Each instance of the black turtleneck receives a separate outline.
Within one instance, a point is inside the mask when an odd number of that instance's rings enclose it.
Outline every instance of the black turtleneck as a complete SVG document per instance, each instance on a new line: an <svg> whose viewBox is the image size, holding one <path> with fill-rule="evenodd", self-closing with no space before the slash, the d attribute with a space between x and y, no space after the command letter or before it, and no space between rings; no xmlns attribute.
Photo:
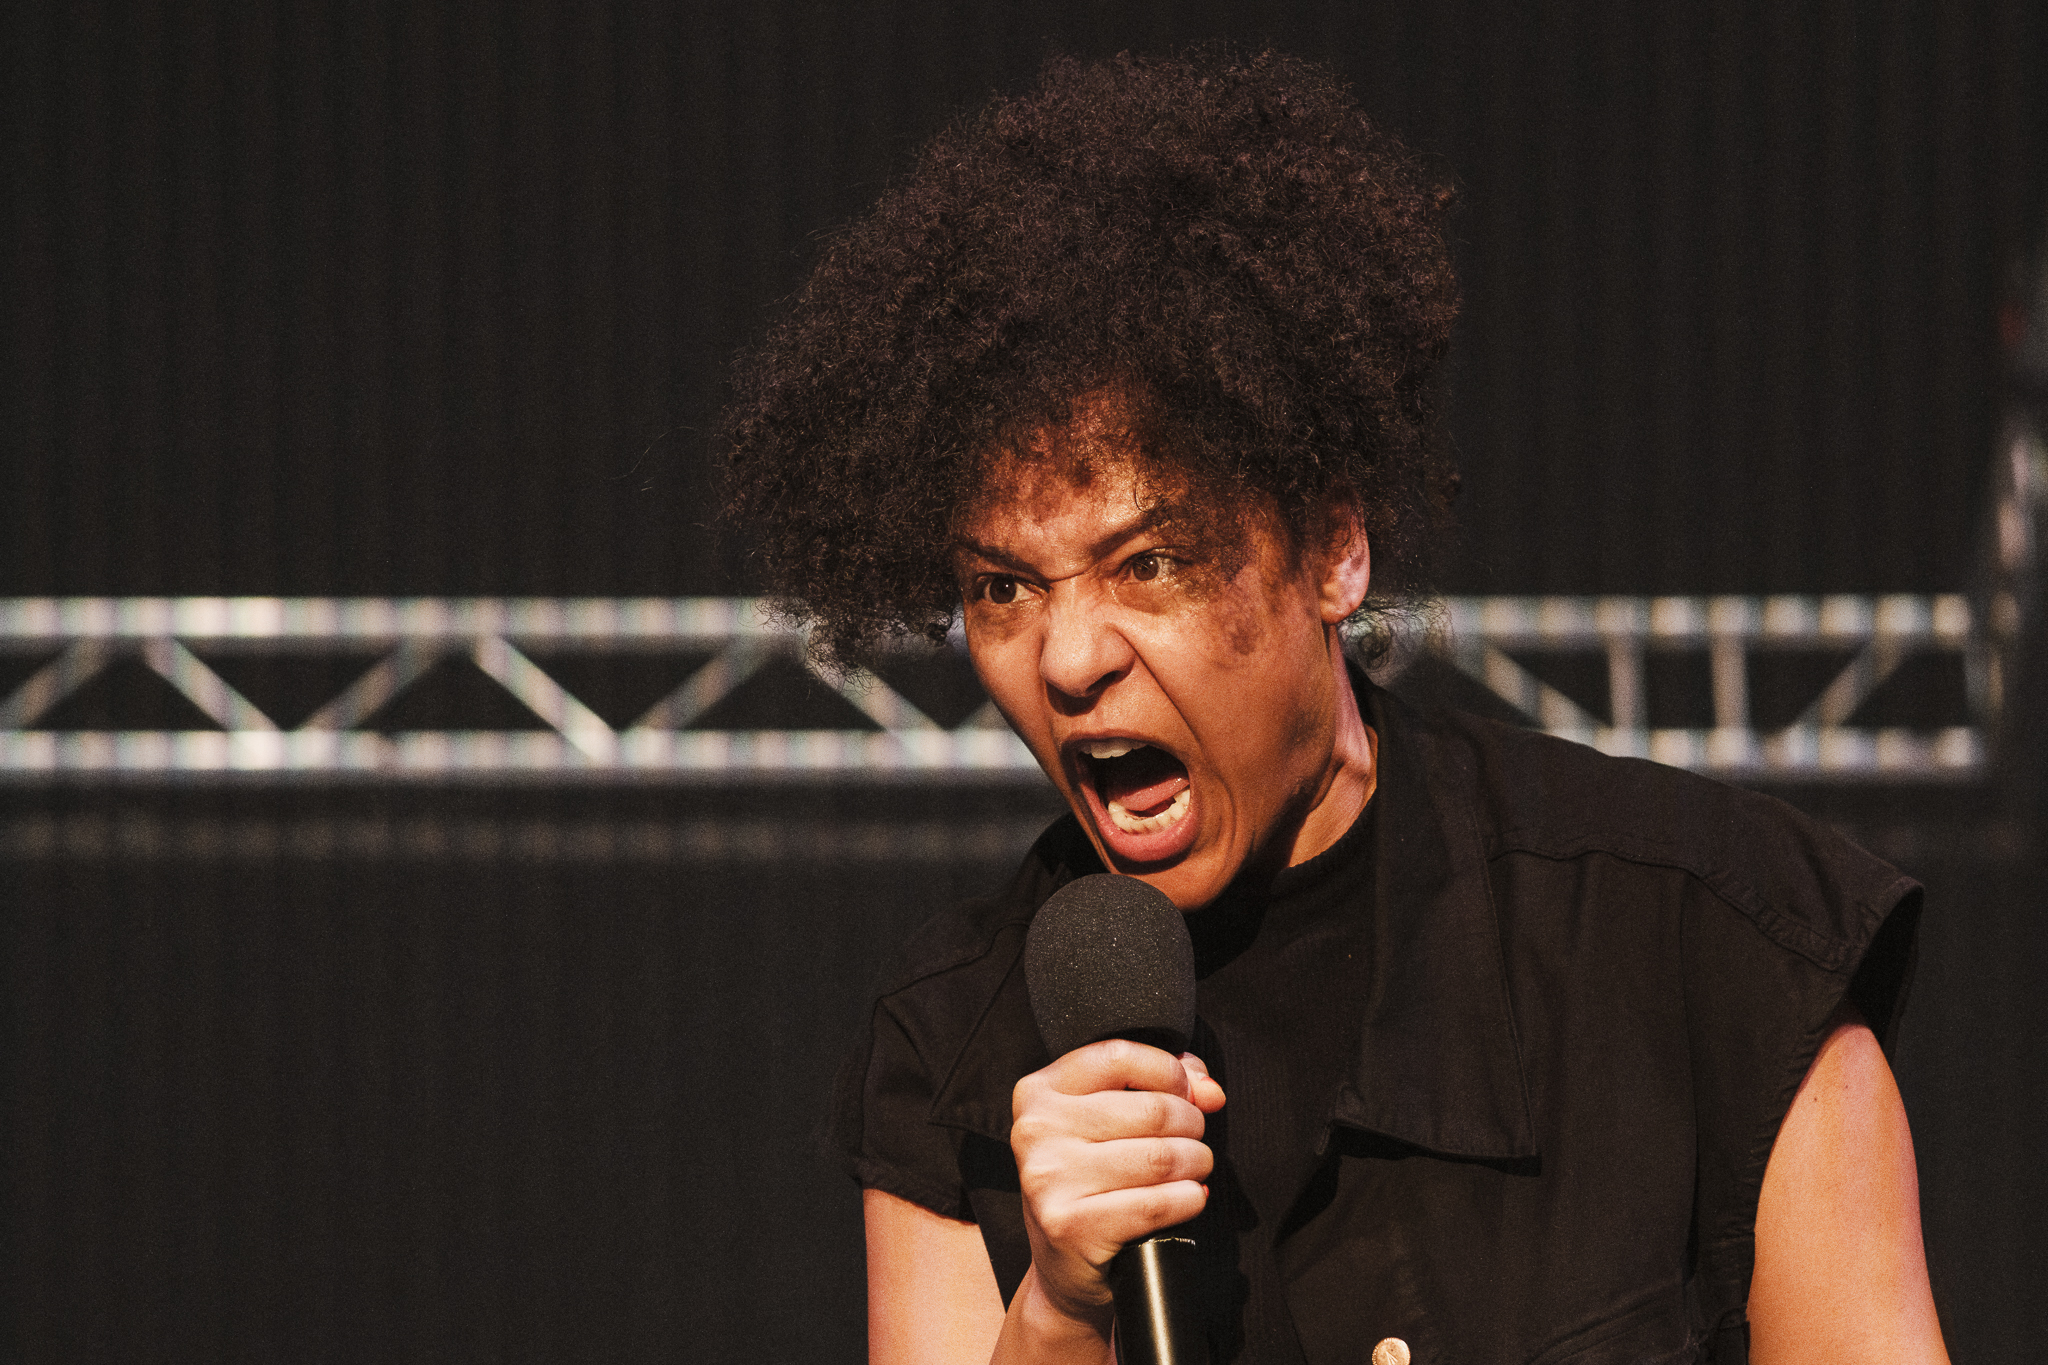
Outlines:
<svg viewBox="0 0 2048 1365"><path fill-rule="evenodd" d="M1206 1138L1218 1157L1208 1205L1196 1232L1215 1258L1211 1301L1225 1308L1215 1324L1223 1358L1281 1362L1302 1360L1272 1254L1273 1233L1313 1170L1334 1093L1352 1066L1361 1000L1368 978L1373 892L1372 828L1376 806L1371 802L1338 843L1303 864L1283 869L1257 891L1236 888L1187 920L1195 947L1199 1022L1195 1047L1226 1092L1226 1108L1210 1118Z"/></svg>

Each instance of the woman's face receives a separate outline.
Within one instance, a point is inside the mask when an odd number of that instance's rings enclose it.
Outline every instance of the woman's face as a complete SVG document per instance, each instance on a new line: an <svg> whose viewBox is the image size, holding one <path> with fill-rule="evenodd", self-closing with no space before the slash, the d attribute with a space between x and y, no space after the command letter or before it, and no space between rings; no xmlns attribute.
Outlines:
<svg viewBox="0 0 2048 1365"><path fill-rule="evenodd" d="M1240 552L1225 557L1181 528L1205 520L1179 518L1144 485L1140 466L1111 450L1089 450L1086 415L1062 439L1084 462L1015 458L995 471L1000 493L959 523L955 546L969 650L981 683L1064 796L1110 868L1149 881L1186 910L1211 902L1254 855L1301 861L1339 838L1370 790L1370 756L1348 782L1337 781L1362 745L1339 744L1342 713L1354 707L1335 629L1365 595L1363 537L1329 555L1290 555L1274 516L1252 517Z"/></svg>

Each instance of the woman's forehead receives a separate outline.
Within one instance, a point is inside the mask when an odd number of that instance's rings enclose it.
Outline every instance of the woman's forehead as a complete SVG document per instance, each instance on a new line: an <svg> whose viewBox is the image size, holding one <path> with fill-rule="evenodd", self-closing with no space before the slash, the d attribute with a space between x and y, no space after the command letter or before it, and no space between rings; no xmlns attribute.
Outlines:
<svg viewBox="0 0 2048 1365"><path fill-rule="evenodd" d="M989 451L977 462L973 488L955 522L956 537L985 545L1000 544L1053 523L1091 523L1099 535L1113 527L1163 531L1227 554L1251 531L1273 520L1271 502L1238 488L1235 496L1201 477L1160 448L1155 423L1115 391L1100 391L1075 402L1068 421L1040 428Z"/></svg>
<svg viewBox="0 0 2048 1365"><path fill-rule="evenodd" d="M1000 515L1026 515L1080 503L1109 500L1139 506L1151 499L1152 480L1133 455L1097 447L1085 450L1065 446L1056 452L1043 450L1006 450L982 460L969 510L971 516Z"/></svg>
<svg viewBox="0 0 2048 1365"><path fill-rule="evenodd" d="M957 524L956 537L962 545L975 548L1002 548L1023 539L1039 539L1048 535L1096 538L1112 533L1132 534L1156 524L1168 508L1128 460L1078 469L1059 461L1018 459L1013 457L991 467L979 493Z"/></svg>

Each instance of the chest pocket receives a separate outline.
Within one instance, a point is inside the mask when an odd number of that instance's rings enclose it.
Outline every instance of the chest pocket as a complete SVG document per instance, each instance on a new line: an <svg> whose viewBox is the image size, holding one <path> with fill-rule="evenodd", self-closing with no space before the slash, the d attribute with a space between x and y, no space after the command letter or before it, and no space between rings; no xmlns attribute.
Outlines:
<svg viewBox="0 0 2048 1365"><path fill-rule="evenodd" d="M1343 1135L1290 1215L1278 1252L1289 1305L1308 1365L1358 1365L1383 1337L1406 1341L1414 1365L1659 1365L1706 1360L1686 1290L1683 1231L1671 1238L1639 1207L1614 1207L1607 1216L1591 1216L1569 1183L1546 1177L1540 1159L1478 1160L1447 1158L1379 1137L1354 1132Z"/></svg>
<svg viewBox="0 0 2048 1365"><path fill-rule="evenodd" d="M1692 1365L1709 1360L1691 1334L1688 1309L1682 1292L1659 1295L1613 1319L1593 1325L1534 1357L1528 1365Z"/></svg>

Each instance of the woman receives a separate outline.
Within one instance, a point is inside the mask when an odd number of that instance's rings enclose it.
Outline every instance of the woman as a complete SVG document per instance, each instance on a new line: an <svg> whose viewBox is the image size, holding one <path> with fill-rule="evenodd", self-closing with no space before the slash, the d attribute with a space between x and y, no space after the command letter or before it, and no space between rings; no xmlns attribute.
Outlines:
<svg viewBox="0 0 2048 1365"><path fill-rule="evenodd" d="M1410 601L1454 490L1433 396L1457 300L1440 224L1447 200L1324 72L1271 56L1050 65L1037 88L942 136L872 214L836 240L786 320L742 367L729 428L736 508L762 527L768 565L827 651L846 661L888 633L942 635L959 610L978 677L1069 804L1004 892L930 924L907 949L841 1082L836 1138L865 1194L873 1361L1110 1360L1108 1263L1123 1244L1192 1219L1210 1263L1199 1298L1220 1360L1789 1361L1944 1359L1920 1247L1911 1142L1880 1044L1903 994L1918 888L1772 800L1451 713L1418 712L1375 688L1345 659L1342 626ZM1200 1030L1188 1056L1112 1041L1049 1059L1031 1022L1017 959L1034 908L1071 877L1106 869L1143 878L1185 910L1197 948Z"/></svg>

